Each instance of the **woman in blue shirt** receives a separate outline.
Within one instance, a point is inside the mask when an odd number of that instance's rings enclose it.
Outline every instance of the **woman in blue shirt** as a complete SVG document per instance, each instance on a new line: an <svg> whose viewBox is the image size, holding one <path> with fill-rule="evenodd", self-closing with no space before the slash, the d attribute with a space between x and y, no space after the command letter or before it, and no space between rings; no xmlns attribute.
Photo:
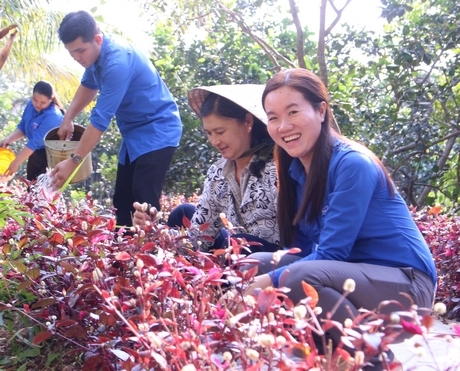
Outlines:
<svg viewBox="0 0 460 371"><path fill-rule="evenodd" d="M44 139L46 134L51 130L60 126L63 118L64 109L57 96L52 85L48 82L44 81L40 81L34 85L32 98L28 103L23 113L21 121L13 132L0 142L0 147L7 147L11 144L24 137L27 137L27 143L7 169L4 175L8 176L16 173L21 163L28 159L27 166L27 180L35 180L39 175L46 172L47 164L47 160L44 145Z"/></svg>
<svg viewBox="0 0 460 371"><path fill-rule="evenodd" d="M412 219L407 206L396 189L384 166L373 153L363 146L342 136L333 129L333 118L326 87L316 75L305 69L293 69L278 73L267 83L262 100L268 119L268 132L276 144L275 155L279 176L278 217L281 245L301 248L301 254L284 254L274 270L272 253L257 253L250 256L261 261L255 283L248 288L247 293L252 293L255 288L284 286L292 290L286 294L296 303L305 297L302 280L314 287L319 295L318 305L324 315L340 302L332 318L342 323L361 308L375 311L384 300L395 300L408 309L413 302L419 307L431 309L437 279L434 263L426 242ZM340 303L346 279L353 279L357 288ZM331 338L336 346L340 340L340 334L331 334ZM387 306L385 310L390 311L398 308Z"/></svg>

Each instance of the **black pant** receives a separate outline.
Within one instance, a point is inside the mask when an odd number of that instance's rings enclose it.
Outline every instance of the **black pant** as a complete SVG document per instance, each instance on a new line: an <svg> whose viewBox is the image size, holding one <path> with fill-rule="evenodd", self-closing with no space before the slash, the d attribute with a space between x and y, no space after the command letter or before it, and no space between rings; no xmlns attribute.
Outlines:
<svg viewBox="0 0 460 371"><path fill-rule="evenodd" d="M46 150L44 148L35 150L29 158L27 164L27 179L31 181L37 178L41 174L46 173L47 163Z"/></svg>
<svg viewBox="0 0 460 371"><path fill-rule="evenodd" d="M124 226L132 226L133 203L136 201L142 203L146 202L160 210L160 198L166 175L168 169L175 151L176 147L167 147L162 149L153 151L145 154L131 162L127 156L126 166L118 163L118 167L113 202L116 212L117 225Z"/></svg>

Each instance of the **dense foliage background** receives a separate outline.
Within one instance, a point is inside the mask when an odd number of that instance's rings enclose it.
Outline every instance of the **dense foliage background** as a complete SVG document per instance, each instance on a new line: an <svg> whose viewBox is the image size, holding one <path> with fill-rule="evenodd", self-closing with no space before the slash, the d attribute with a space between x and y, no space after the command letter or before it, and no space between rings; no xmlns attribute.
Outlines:
<svg viewBox="0 0 460 371"><path fill-rule="evenodd" d="M388 22L380 32L369 32L344 23L340 29L326 23L316 34L294 22L295 8L288 9L285 3L272 0L267 2L244 0L224 4L218 1L133 2L139 9L139 15L151 21L152 61L167 83L179 104L184 127L184 135L169 172L165 192L191 194L199 192L207 169L216 156L200 130L200 123L187 105L186 94L189 89L201 85L241 83L263 83L278 69L303 64L320 75L328 84L337 121L343 133L368 145L387 165L408 204L420 207L438 203L455 212L460 191L458 89L460 76L459 47L460 4L448 0L412 1L382 0L382 15ZM16 59L24 60L25 53L35 55L43 41L31 48L29 30L26 37L20 34L2 74L0 96L0 132L2 136L11 131L21 115L20 102L25 102L30 95L31 82L45 75L43 68L23 74L17 74ZM110 197L113 183L119 134L114 124L93 154L95 175L79 187L92 190L95 198L103 201ZM40 6L48 1L17 1L7 1L1 19L2 27L14 22L25 26L35 10L43 18ZM68 99L67 90L72 83L60 76L60 71L47 65L46 71L54 71L50 78L58 78L56 86ZM59 15L49 12L49 27L52 35ZM88 120L85 112L77 120L85 126ZM95 7L93 11L103 24L104 18ZM330 7L325 10L334 16L334 9ZM341 15L336 13L338 24Z"/></svg>

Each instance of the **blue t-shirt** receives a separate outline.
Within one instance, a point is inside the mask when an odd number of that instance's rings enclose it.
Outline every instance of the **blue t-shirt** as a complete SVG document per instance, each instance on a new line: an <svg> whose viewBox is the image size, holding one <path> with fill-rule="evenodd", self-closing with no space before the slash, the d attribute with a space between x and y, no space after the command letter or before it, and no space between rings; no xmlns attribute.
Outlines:
<svg viewBox="0 0 460 371"><path fill-rule="evenodd" d="M99 95L95 106L91 114L90 123L99 130L105 131L109 125L111 120L115 115L118 126L123 138L119 154L119 162L124 165L127 153L131 162L146 153L167 147L178 147L182 131L182 126L177 106L170 92L151 62L146 56L131 45L121 40L114 40L108 36L104 35L100 57L94 64L86 69L81 81L82 86L94 90L99 90Z"/></svg>
<svg viewBox="0 0 460 371"><path fill-rule="evenodd" d="M34 107L30 100L25 107L20 123L16 127L23 132L28 141L25 146L34 151L44 148L44 140L47 133L54 128L59 127L63 119L63 114L57 106L53 102L45 109L39 112Z"/></svg>
<svg viewBox="0 0 460 371"><path fill-rule="evenodd" d="M399 193L394 189L395 195L391 195L389 186L382 170L369 155L342 142L336 141L329 166L326 192L322 214L312 223L307 223L306 218L301 220L297 228L297 235L292 246L301 248L304 256L301 260L331 260L373 264L394 267L411 267L427 274L436 283L436 270L431 253L421 233L412 218L407 206ZM302 164L298 159L294 159L290 168L290 174L296 184L296 194L298 208L306 183L306 175ZM288 267L280 267L274 271L274 283L277 287L280 274Z"/></svg>

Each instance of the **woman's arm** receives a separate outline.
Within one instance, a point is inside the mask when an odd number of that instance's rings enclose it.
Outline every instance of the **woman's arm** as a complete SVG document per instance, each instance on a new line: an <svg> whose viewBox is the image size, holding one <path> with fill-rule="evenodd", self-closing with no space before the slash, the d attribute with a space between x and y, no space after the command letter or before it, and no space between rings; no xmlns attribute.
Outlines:
<svg viewBox="0 0 460 371"><path fill-rule="evenodd" d="M343 261L347 260L361 230L374 194L378 187L385 187L378 166L367 155L354 151L344 154L329 171L329 176L332 181L327 183L330 188L326 193L318 245L316 251L309 256L307 260L336 260Z"/></svg>
<svg viewBox="0 0 460 371"><path fill-rule="evenodd" d="M330 260L347 261L353 247L359 234L371 200L376 187L382 184L382 178L376 164L367 156L358 152L352 151L345 154L337 161L331 161L328 177L328 187L322 216L310 227L314 229L315 223L320 226L318 243L314 251L299 261L310 260ZM281 275L288 266L276 269L273 273L273 283L277 286Z"/></svg>
<svg viewBox="0 0 460 371"><path fill-rule="evenodd" d="M0 142L0 147L7 147L11 144L18 140L23 138L25 136L24 135L23 131L17 128L15 130L4 139Z"/></svg>
<svg viewBox="0 0 460 371"><path fill-rule="evenodd" d="M199 225L208 224L207 228L201 231L201 233L212 237L216 237L223 225L220 221L220 214L225 213L228 209L221 198L221 190L224 186L226 181L220 176L222 167L222 163L219 161L209 168L203 188L202 194L198 202L196 211L192 218L191 222Z"/></svg>

